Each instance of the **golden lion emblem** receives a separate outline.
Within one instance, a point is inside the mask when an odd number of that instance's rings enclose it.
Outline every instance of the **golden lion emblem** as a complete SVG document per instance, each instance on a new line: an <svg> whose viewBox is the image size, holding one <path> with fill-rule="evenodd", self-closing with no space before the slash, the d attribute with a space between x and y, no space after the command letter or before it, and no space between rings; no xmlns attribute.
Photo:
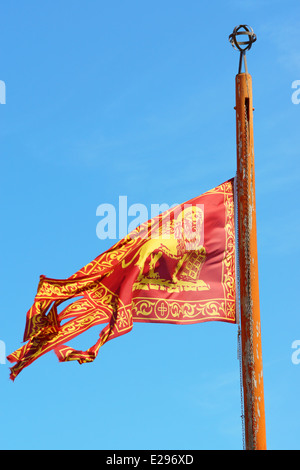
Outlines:
<svg viewBox="0 0 300 470"><path fill-rule="evenodd" d="M199 279L199 275L206 258L206 252L203 246L203 222L204 218L203 209L196 206L190 206L181 211L177 218L169 223L163 225L161 231L161 236L147 240L129 261L123 260L122 267L125 268L135 262L134 266L138 266L139 272L135 288L150 289L160 289L165 290L169 288L177 290L197 290L209 287ZM171 280L161 278L157 269L162 258L178 261L170 274Z"/></svg>

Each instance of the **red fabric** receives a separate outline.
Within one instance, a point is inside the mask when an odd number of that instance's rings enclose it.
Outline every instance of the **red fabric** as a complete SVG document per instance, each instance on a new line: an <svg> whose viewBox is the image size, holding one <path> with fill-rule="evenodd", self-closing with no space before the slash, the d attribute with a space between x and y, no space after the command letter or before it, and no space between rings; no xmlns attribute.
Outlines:
<svg viewBox="0 0 300 470"><path fill-rule="evenodd" d="M33 305L27 314L24 336L25 345L8 356L8 360L17 363L11 369L11 380L15 379L22 369L50 350L54 350L60 361L76 360L80 363L93 361L102 345L107 341L130 331L134 322L156 322L186 324L215 320L235 323L235 247L233 178L199 197L180 205L146 222L66 280L51 279L41 275L36 297ZM64 344L91 327L102 323L108 323L101 332L98 341L86 351L76 350ZM58 308L65 300L79 297L59 313Z"/></svg>

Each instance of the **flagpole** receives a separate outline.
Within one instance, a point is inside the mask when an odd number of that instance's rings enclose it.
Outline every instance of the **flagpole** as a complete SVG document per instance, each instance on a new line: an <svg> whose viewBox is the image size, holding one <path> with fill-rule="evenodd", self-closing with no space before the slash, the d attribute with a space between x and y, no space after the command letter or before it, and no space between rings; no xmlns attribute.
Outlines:
<svg viewBox="0 0 300 470"><path fill-rule="evenodd" d="M229 39L234 48L240 51L239 69L235 79L236 103L237 176L238 231L240 308L240 322L242 357L242 367L244 406L245 444L247 450L266 450L266 442L263 375L259 294L256 224L255 185L254 147L253 134L253 112L252 77L248 72L246 58L246 50L250 49L256 37L252 29L245 24L235 28ZM247 35L247 41L239 40L241 35ZM244 60L245 73L242 73L242 64Z"/></svg>

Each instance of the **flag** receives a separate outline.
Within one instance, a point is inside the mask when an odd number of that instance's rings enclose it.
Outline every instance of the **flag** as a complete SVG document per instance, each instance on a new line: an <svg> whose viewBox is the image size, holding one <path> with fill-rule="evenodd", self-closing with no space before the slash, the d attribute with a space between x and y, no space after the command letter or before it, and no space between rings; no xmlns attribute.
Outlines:
<svg viewBox="0 0 300 470"><path fill-rule="evenodd" d="M101 346L107 341L131 331L134 322L174 323L183 325L209 321L236 323L234 197L234 179L231 179L198 197L172 208L142 224L117 243L67 279L54 279L41 276L34 302L27 314L24 335L24 345L8 356L9 362L16 363L11 369L10 377L13 381L22 370L45 353L54 350L60 362L76 360L80 363L90 362L95 359ZM86 351L77 350L65 344L91 327L101 324L106 324L100 333L98 341ZM61 310L61 304L70 299L75 300Z"/></svg>

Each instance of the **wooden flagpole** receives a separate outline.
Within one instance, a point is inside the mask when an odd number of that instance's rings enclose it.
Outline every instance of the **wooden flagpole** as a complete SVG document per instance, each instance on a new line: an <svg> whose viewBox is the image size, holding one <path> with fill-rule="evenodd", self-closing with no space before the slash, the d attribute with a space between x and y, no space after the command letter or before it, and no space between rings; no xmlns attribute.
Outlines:
<svg viewBox="0 0 300 470"><path fill-rule="evenodd" d="M236 123L237 157L238 239L239 260L240 310L241 346L244 406L245 444L247 450L266 450L266 443L263 376L259 295L257 244L256 229L255 176L253 130L253 115L252 78L248 72L245 52L250 49L252 44L256 39L252 29L247 24L237 27L229 38L233 46L240 51L239 71L235 79L236 91ZM241 34L247 35L247 41L238 41ZM241 73L243 58L245 67L245 73Z"/></svg>

